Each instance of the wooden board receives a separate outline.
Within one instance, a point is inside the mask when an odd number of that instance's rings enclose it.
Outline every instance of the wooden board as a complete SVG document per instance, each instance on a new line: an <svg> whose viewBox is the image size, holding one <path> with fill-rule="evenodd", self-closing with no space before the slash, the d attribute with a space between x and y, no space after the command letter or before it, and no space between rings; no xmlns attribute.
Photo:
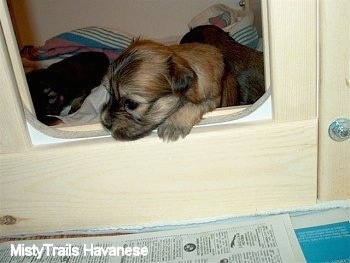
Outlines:
<svg viewBox="0 0 350 263"><path fill-rule="evenodd" d="M218 127L202 127L197 129L185 140L170 144L164 143L153 136L135 142L125 143L117 142L110 138L92 140L48 147L36 147L29 153L17 153L1 156L1 215L10 215L18 219L15 225L9 226L0 226L0 233L30 233L49 231L135 224L144 224L169 221L181 221L199 218L216 217L234 214L313 204L316 200L317 138L317 124L316 120L278 124L269 122L251 125L233 125Z"/></svg>
<svg viewBox="0 0 350 263"><path fill-rule="evenodd" d="M343 142L336 142L331 139L328 134L329 125L336 119L340 117L344 117L350 119L350 2L347 0L339 0L335 1L321 0L320 5L320 75L321 73L319 113L320 119L319 142L319 198L323 200L346 199L350 199L350 139Z"/></svg>
<svg viewBox="0 0 350 263"><path fill-rule="evenodd" d="M0 126L1 134L5 134L0 143L7 147L0 149L0 218L9 215L17 219L14 225L0 225L0 232L7 235L102 227L192 220L314 204L316 200L317 190L317 140L318 124L316 107L317 67L316 1L287 1L271 0L262 2L263 18L266 49L265 58L272 58L267 61L267 84L272 90L274 120L268 121L195 128L188 138L171 144L163 143L154 135L135 142L119 143L110 138L99 138L64 144L32 147L25 124L19 94L23 80L18 51L14 46L13 31L4 16L4 6L0 6L1 21L6 42L1 44L9 50L2 54L0 76L16 75L16 80L11 77L4 78L5 95L1 100L2 105L1 121L12 126ZM294 12L280 14L280 8ZM301 26L295 27L295 20Z"/></svg>
<svg viewBox="0 0 350 263"><path fill-rule="evenodd" d="M0 132L0 153L6 152L21 151L28 149L31 145L31 141L27 132L25 119L21 100L18 89L13 84L15 83L15 79L12 68L7 65L11 65L9 56L7 52L7 46L1 30L0 33L0 85L1 89L0 104L0 121L1 125Z"/></svg>

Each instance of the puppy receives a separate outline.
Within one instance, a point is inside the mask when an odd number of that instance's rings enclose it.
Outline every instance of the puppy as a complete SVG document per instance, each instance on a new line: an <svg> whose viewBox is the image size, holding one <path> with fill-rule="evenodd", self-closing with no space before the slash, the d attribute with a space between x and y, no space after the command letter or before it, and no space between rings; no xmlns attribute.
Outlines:
<svg viewBox="0 0 350 263"><path fill-rule="evenodd" d="M199 122L204 114L220 106L230 104L234 105L238 104L238 91L230 92L230 97L223 93L224 87L229 86L235 81L232 75L227 71L222 54L218 49L210 45L195 43L167 46L148 40L135 40L118 58L111 66L109 72L105 78L106 84L110 90L110 100L101 108L101 123L109 130L114 138L118 140L134 140L150 134L152 130L158 128L158 135L166 141L174 141L189 134L193 126Z"/></svg>
<svg viewBox="0 0 350 263"><path fill-rule="evenodd" d="M59 123L58 119L50 115L59 115L65 106L71 106L70 114L79 109L85 99L90 93L93 88L99 85L103 77L106 73L110 64L108 58L104 53L98 52L84 52L65 59L57 63L52 64L46 69L41 69L32 71L26 74L27 81L32 100L38 120L47 125L54 125Z"/></svg>
<svg viewBox="0 0 350 263"><path fill-rule="evenodd" d="M230 67L230 71L234 76L237 81L236 86L238 84L240 105L248 104L252 104L258 100L265 92L264 71L264 62L263 53L247 47L237 42L230 37L229 34L218 27L211 25L203 25L192 29L183 37L180 43L190 43L195 42L208 44L214 46L220 50L224 56L225 62Z"/></svg>

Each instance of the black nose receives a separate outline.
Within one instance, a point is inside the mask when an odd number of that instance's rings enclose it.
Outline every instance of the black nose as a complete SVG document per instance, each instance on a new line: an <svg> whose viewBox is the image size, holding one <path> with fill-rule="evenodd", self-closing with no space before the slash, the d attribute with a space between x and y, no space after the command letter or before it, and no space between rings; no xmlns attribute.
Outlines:
<svg viewBox="0 0 350 263"><path fill-rule="evenodd" d="M112 123L111 118L108 112L105 111L101 113L101 122L104 127L109 130L112 128Z"/></svg>

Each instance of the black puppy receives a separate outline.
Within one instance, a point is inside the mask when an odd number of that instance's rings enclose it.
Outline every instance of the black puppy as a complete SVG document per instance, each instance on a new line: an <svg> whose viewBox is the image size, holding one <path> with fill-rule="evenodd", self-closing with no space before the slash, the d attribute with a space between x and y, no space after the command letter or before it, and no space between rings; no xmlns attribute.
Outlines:
<svg viewBox="0 0 350 263"><path fill-rule="evenodd" d="M103 77L106 73L109 66L109 59L104 53L98 52L83 52L51 65L46 69L41 69L32 71L26 74L26 76L32 100L38 120L47 125L52 125L56 124L57 119L47 115L59 115L66 106L71 106L70 114L77 111L81 106L84 100L90 93L92 89L100 84Z"/></svg>
<svg viewBox="0 0 350 263"><path fill-rule="evenodd" d="M237 42L229 36L230 35L220 28L212 25L202 25L204 26L199 26L192 29L183 37L180 43L187 43L196 42L208 44L214 46L220 50L224 57L225 62L229 67L229 69L236 79L238 87L240 104L242 105L247 104L251 104L255 102L265 93L264 70L264 62L263 53L247 47Z"/></svg>

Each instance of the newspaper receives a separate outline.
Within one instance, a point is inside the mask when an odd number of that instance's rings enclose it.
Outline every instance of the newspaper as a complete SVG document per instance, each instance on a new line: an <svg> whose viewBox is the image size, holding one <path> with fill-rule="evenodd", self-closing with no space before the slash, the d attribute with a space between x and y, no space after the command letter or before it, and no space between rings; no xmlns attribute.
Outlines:
<svg viewBox="0 0 350 263"><path fill-rule="evenodd" d="M227 224L215 224L204 227L195 227L170 231L163 231L148 233L115 236L79 238L38 240L7 242L0 244L0 262L21 262L25 263L34 262L47 262L51 263L60 262L70 263L75 262L87 262L102 263L106 262L129 263L159 263L175 262L180 263L199 263L260 262L274 263L281 262L305 262L304 258L292 226L289 215L279 215L247 221Z"/></svg>
<svg viewBox="0 0 350 263"><path fill-rule="evenodd" d="M307 262L318 262L341 263L350 262L350 208L339 208L329 210L308 212L300 215L294 216L291 218L293 226L295 229L296 234Z"/></svg>

